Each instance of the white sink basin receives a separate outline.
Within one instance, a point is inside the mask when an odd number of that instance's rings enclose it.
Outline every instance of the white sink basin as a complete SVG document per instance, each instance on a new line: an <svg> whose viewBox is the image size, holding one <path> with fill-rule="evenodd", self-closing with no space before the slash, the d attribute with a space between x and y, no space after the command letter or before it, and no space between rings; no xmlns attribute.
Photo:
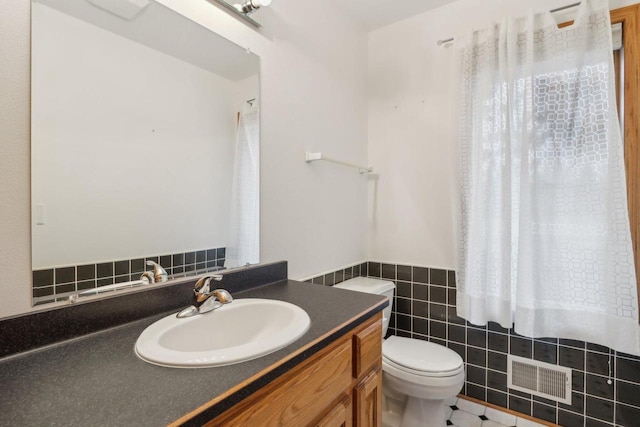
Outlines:
<svg viewBox="0 0 640 427"><path fill-rule="evenodd" d="M302 336L310 327L310 318L304 310L293 304L277 300L257 299L235 299L232 303L226 304L216 310L186 318L178 318L173 314L157 321L145 329L139 337L135 346L136 354L143 360L160 366L189 368L222 366L250 360L271 353L292 343Z"/></svg>

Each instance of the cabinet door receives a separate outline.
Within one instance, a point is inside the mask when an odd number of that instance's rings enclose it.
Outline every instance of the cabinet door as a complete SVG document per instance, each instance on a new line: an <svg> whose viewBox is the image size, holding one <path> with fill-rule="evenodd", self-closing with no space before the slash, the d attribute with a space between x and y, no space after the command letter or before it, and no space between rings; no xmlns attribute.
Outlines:
<svg viewBox="0 0 640 427"><path fill-rule="evenodd" d="M352 427L352 408L350 395L345 395L343 399L330 410L328 414L323 417L319 422L315 424L315 427Z"/></svg>
<svg viewBox="0 0 640 427"><path fill-rule="evenodd" d="M294 427L308 425L324 413L352 384L352 348L350 336L335 346L331 346L258 391L205 425L209 427L219 426L224 427L251 427L255 426Z"/></svg>
<svg viewBox="0 0 640 427"><path fill-rule="evenodd" d="M370 374L359 384L354 388L356 410L355 411L355 427L380 427L382 424L382 371L379 369Z"/></svg>

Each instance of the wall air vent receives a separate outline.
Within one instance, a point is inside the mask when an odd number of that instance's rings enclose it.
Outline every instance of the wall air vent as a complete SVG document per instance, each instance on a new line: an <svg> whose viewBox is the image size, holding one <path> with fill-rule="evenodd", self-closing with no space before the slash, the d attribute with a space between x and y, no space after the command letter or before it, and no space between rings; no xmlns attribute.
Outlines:
<svg viewBox="0 0 640 427"><path fill-rule="evenodd" d="M571 369L529 359L509 355L507 372L508 378L508 387L520 391L548 399L571 405L571 396L572 382Z"/></svg>

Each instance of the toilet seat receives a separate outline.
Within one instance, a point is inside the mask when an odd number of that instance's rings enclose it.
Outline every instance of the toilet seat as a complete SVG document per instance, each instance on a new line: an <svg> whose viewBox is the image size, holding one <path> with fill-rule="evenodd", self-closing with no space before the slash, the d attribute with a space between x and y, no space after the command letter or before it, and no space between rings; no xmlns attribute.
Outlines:
<svg viewBox="0 0 640 427"><path fill-rule="evenodd" d="M458 376L464 369L464 364L462 358L454 351L446 347L430 342L408 338L395 336L391 336L383 342L383 363L390 367L395 371L401 371L406 374L414 375L422 377L441 378Z"/></svg>

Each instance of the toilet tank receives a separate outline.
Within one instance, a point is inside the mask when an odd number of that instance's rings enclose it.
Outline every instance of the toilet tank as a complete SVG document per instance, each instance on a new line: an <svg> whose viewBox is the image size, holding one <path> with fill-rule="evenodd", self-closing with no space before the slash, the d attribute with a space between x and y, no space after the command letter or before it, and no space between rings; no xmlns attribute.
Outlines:
<svg viewBox="0 0 640 427"><path fill-rule="evenodd" d="M347 280L335 285L334 287L344 289L379 295L387 296L389 304L383 311L383 318L382 331L383 339L386 334L389 324L392 307L395 285L393 282L379 279L364 277L357 277Z"/></svg>

